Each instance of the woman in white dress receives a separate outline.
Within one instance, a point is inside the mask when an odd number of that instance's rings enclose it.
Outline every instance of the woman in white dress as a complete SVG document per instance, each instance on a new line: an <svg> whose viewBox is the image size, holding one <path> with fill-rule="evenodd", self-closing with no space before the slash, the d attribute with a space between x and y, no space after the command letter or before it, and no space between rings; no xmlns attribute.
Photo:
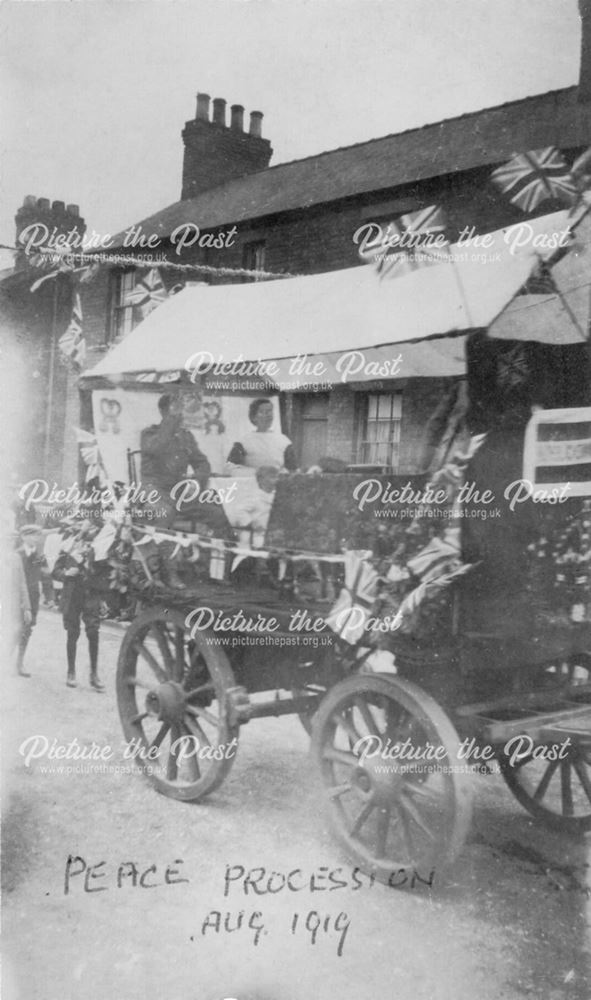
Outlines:
<svg viewBox="0 0 591 1000"><path fill-rule="evenodd" d="M255 471L262 466L271 466L277 469L295 470L297 464L290 439L282 433L271 429L273 421L273 403L268 399L261 398L253 401L249 408L249 418L255 429L243 435L240 440L235 442L228 456L228 464L236 466L241 466Z"/></svg>

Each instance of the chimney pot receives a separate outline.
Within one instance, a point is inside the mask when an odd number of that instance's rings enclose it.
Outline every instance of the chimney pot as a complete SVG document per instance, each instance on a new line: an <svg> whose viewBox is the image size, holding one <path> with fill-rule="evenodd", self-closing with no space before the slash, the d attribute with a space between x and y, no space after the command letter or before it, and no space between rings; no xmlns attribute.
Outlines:
<svg viewBox="0 0 591 1000"><path fill-rule="evenodd" d="M80 213L79 206L76 204L67 204L67 212L73 216L78 217Z"/></svg>
<svg viewBox="0 0 591 1000"><path fill-rule="evenodd" d="M27 207L31 208L36 207L37 203L37 197L33 195L28 195L24 197L23 207Z"/></svg>
<svg viewBox="0 0 591 1000"><path fill-rule="evenodd" d="M61 212L65 213L65 204L63 201L55 200L52 204L52 210L57 212Z"/></svg>
<svg viewBox="0 0 591 1000"><path fill-rule="evenodd" d="M223 126L225 126L226 108L226 99L216 98L213 101L213 123Z"/></svg>
<svg viewBox="0 0 591 1000"><path fill-rule="evenodd" d="M263 113L259 111L252 111L250 114L250 130L249 128L250 135L257 137L262 137L262 125Z"/></svg>
<svg viewBox="0 0 591 1000"><path fill-rule="evenodd" d="M37 207L42 210L50 210L50 202L48 198L39 198L37 203Z"/></svg>
<svg viewBox="0 0 591 1000"><path fill-rule="evenodd" d="M243 123L244 107L240 105L236 104L231 106L231 128L243 132Z"/></svg>
<svg viewBox="0 0 591 1000"><path fill-rule="evenodd" d="M210 95L205 93L197 93L196 119L199 120L209 121L209 115Z"/></svg>

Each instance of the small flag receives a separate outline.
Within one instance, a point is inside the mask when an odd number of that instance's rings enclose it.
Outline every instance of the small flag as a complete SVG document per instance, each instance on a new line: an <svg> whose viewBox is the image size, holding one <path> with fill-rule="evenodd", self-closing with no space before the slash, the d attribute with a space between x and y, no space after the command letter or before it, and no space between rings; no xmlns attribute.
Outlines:
<svg viewBox="0 0 591 1000"><path fill-rule="evenodd" d="M325 618L326 623L334 632L351 645L356 644L364 634L366 625L372 611L377 593L378 574L368 561L372 554L370 550L352 550L345 553L344 561L345 567L345 585L330 612Z"/></svg>
<svg viewBox="0 0 591 1000"><path fill-rule="evenodd" d="M525 384L530 376L530 372L524 345L517 344L505 352L500 352L497 361L497 386L505 392L512 391Z"/></svg>
<svg viewBox="0 0 591 1000"><path fill-rule="evenodd" d="M161 280L158 270L153 268L137 283L133 290L128 293L125 299L125 304L134 306L140 309L142 318L144 318L167 298L167 292Z"/></svg>
<svg viewBox="0 0 591 1000"><path fill-rule="evenodd" d="M438 246L432 246L437 237L445 236L446 223L443 211L437 206L430 206L416 212L408 213L389 223L381 242L368 248L363 255L364 259L376 265L378 273L382 278L396 270L396 276L422 266L437 263L447 258L447 253L440 244L447 244L447 239L437 239Z"/></svg>
<svg viewBox="0 0 591 1000"><path fill-rule="evenodd" d="M86 482L98 478L101 484L106 481L106 477L96 437L92 434L78 427L76 430L77 439L80 449L81 456L87 468L86 477Z"/></svg>
<svg viewBox="0 0 591 1000"><path fill-rule="evenodd" d="M577 194L576 184L567 164L559 151L552 147L540 150L536 150L514 156L510 161L493 171L491 178L493 182L503 193L510 194L510 201L527 212L531 212L545 200L557 200L572 204Z"/></svg>
<svg viewBox="0 0 591 1000"><path fill-rule="evenodd" d="M75 293L72 315L69 324L63 335L59 338L58 345L62 354L80 368L82 368L84 364L86 352L86 342L82 335L82 312L79 294Z"/></svg>

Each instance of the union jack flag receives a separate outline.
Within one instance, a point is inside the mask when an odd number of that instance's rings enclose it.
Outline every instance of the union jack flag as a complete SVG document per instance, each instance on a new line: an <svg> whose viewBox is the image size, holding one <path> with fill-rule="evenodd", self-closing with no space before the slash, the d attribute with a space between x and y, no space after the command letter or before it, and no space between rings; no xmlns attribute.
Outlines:
<svg viewBox="0 0 591 1000"><path fill-rule="evenodd" d="M494 184L504 193L511 193L510 201L527 212L531 212L545 200L557 200L572 204L577 194L576 184L569 168L560 152L552 147L540 150L536 150L514 156L510 161L493 171L491 178Z"/></svg>
<svg viewBox="0 0 591 1000"><path fill-rule="evenodd" d="M506 352L499 355L497 363L497 381L499 386L505 391L511 391L527 382L530 373L525 351L522 345L517 344Z"/></svg>
<svg viewBox="0 0 591 1000"><path fill-rule="evenodd" d="M74 302L70 322L66 330L59 339L58 344L60 350L63 356L81 369L84 365L86 353L86 343L82 333L82 312L79 294L75 293Z"/></svg>
<svg viewBox="0 0 591 1000"><path fill-rule="evenodd" d="M138 282L131 292L128 293L125 299L125 304L134 306L140 309L140 310L143 319L167 298L167 292L161 280L158 270L153 268Z"/></svg>
<svg viewBox="0 0 591 1000"><path fill-rule="evenodd" d="M448 253L440 247L431 246L434 239L445 235L446 224L443 210L437 206L430 206L415 212L408 213L389 223L382 240L378 245L373 245L363 253L364 258L376 265L378 273L382 279L396 269L396 276L408 271L446 259ZM438 243L448 243L447 239L443 240L439 239ZM391 242L393 237L399 238Z"/></svg>

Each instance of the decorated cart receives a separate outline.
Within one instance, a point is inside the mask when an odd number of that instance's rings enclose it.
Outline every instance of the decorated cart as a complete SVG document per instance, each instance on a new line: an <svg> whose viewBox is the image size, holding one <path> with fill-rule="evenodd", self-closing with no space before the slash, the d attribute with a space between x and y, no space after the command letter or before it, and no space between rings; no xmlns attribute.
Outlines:
<svg viewBox="0 0 591 1000"><path fill-rule="evenodd" d="M591 829L591 420L588 329L591 246L588 217L583 213L565 254L546 253L544 268L552 281L550 292L530 294L526 284L541 262L538 253L504 254L495 270L445 263L400 279L394 293L362 267L348 274L352 294L333 296L333 338L323 345L337 372L336 337L351 348L394 343L410 360L437 356L442 364L466 349L469 403L452 433L435 435L423 475L412 477L352 473L281 476L265 534L255 543L237 531L222 537L198 525L178 523L168 530L126 514L105 524L93 540L95 558L113 584L134 590L140 610L123 638L117 670L117 694L123 731L159 792L195 802L219 786L236 760L240 728L254 718L297 713L308 730L334 833L353 861L386 881L400 868L422 870L452 861L460 851L470 823L473 765L499 767L509 787L533 816L570 835ZM197 304L206 330L220 289L199 290L156 313L86 377L87 386L156 389L194 377L195 331L184 326L175 362L160 335L178 312ZM295 313L276 311L282 294L298 303L307 323L313 323L314 302L306 299L308 281L317 289L317 309L338 285L334 275L224 290L246 343L250 321L266 358L279 358L285 374L289 353L272 329L285 321L288 344ZM360 344L348 325L351 309L370 326ZM237 350L229 320L220 335L227 357ZM548 233L565 226L565 213L544 222ZM258 300L249 316L240 309L250 293ZM143 370L132 358L140 339ZM175 587L166 573L175 564Z"/></svg>

